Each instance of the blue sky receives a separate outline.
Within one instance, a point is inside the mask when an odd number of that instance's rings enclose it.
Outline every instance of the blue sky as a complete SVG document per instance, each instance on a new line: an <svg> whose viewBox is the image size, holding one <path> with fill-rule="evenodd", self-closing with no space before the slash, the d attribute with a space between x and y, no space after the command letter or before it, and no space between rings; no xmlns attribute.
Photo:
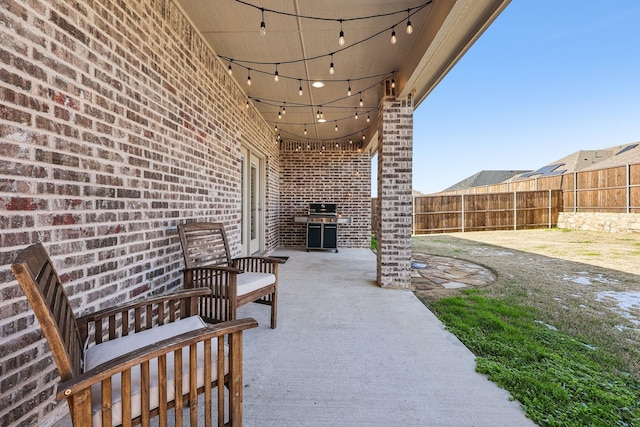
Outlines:
<svg viewBox="0 0 640 427"><path fill-rule="evenodd" d="M414 155L413 188L424 193L438 192L481 170L536 169L581 149L596 149L640 141L640 0L514 0L414 112Z"/></svg>

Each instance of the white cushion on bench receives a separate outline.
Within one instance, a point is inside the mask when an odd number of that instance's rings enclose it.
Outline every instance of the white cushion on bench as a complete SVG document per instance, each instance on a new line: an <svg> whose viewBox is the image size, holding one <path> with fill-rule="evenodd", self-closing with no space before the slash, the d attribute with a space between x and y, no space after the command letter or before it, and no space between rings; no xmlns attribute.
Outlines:
<svg viewBox="0 0 640 427"><path fill-rule="evenodd" d="M276 282L276 276L270 273L254 272L245 272L237 275L237 292L238 296L244 295L256 290L272 284Z"/></svg>
<svg viewBox="0 0 640 427"><path fill-rule="evenodd" d="M129 352L178 335L208 326L199 316L192 316L187 318L98 344L89 348L85 354L85 371ZM112 415L113 425L120 425L122 420L121 375L113 375L112 380ZM138 365L131 369L132 417L139 416L141 412L140 383L140 369ZM150 378L150 409L157 408L159 404L158 388L157 359L152 359L149 364ZM92 389L93 426L102 426L101 417L101 405L100 384L95 384ZM174 374L174 352L167 354L167 393L168 401L172 401L175 395ZM197 372L197 387L204 386L204 343L200 341L197 345L197 361L199 368ZM183 367L183 394L189 393L189 348L184 348L182 361ZM212 359L211 363L213 380L217 380L217 345L216 340L212 340ZM224 373L228 374L228 349L225 343Z"/></svg>

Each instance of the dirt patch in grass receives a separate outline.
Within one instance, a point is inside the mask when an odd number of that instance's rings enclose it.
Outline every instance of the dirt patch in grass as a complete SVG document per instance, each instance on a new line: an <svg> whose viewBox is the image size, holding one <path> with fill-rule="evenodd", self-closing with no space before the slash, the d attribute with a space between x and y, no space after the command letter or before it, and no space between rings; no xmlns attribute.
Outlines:
<svg viewBox="0 0 640 427"><path fill-rule="evenodd" d="M496 274L496 282L483 288L484 294L534 308L538 314L540 321L575 336L579 336L590 345L596 346L618 355L623 364L620 368L640 379L640 234L614 234L552 229L536 230L478 232L418 236L413 238L413 251L423 253L462 259L487 267ZM441 297L438 293L420 295L426 304Z"/></svg>

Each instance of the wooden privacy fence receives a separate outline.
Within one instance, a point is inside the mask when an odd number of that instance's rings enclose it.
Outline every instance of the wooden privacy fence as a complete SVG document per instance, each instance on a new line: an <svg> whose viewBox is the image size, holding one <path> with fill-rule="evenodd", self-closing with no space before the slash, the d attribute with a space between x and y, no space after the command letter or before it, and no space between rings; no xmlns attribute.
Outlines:
<svg viewBox="0 0 640 427"><path fill-rule="evenodd" d="M475 194L510 192L516 191L560 189L563 193L563 211L568 212L598 212L621 213L640 213L640 164L628 164L620 166L602 169L568 173L560 175L533 178L526 180L490 185L439 194Z"/></svg>
<svg viewBox="0 0 640 427"><path fill-rule="evenodd" d="M551 227L557 226L559 212L640 213L640 163L601 169L568 173L559 175L536 177L528 179L484 186L414 198L412 229L414 234L441 233L448 232ZM372 229L376 231L381 218L374 198L372 204Z"/></svg>
<svg viewBox="0 0 640 427"><path fill-rule="evenodd" d="M507 193L473 194L456 194L415 197L413 209L413 234L422 234L471 231L517 229L552 227L556 226L559 213L562 209L562 190L539 190L537 191L515 191Z"/></svg>

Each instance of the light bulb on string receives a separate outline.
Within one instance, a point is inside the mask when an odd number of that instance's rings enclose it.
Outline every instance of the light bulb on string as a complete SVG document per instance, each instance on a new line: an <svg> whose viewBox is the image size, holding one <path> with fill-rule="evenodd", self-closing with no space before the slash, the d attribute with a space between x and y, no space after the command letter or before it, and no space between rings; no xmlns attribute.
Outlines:
<svg viewBox="0 0 640 427"><path fill-rule="evenodd" d="M329 69L329 74L332 75L335 73L333 58L333 52L331 55L331 61Z"/></svg>
<svg viewBox="0 0 640 427"><path fill-rule="evenodd" d="M278 126L276 123L275 128L275 132L278 132L279 128L278 130Z"/></svg>
<svg viewBox="0 0 640 427"><path fill-rule="evenodd" d="M319 107L316 113L316 118L319 119L320 117L320 110Z"/></svg>
<svg viewBox="0 0 640 427"><path fill-rule="evenodd" d="M358 115L357 108L355 111L355 119L358 120L359 116Z"/></svg>
<svg viewBox="0 0 640 427"><path fill-rule="evenodd" d="M230 60L228 67L228 74L231 76L233 74L231 62Z"/></svg>
<svg viewBox="0 0 640 427"><path fill-rule="evenodd" d="M360 95L359 106L362 107L363 105L363 101L361 93Z"/></svg>
<svg viewBox="0 0 640 427"><path fill-rule="evenodd" d="M285 115L286 113L286 101L283 105L282 110L282 114Z"/></svg>
<svg viewBox="0 0 640 427"><path fill-rule="evenodd" d="M304 135L307 135L307 128L305 123L304 128Z"/></svg>
<svg viewBox="0 0 640 427"><path fill-rule="evenodd" d="M279 110L278 117L278 119L282 119L282 110Z"/></svg>
<svg viewBox="0 0 640 427"><path fill-rule="evenodd" d="M348 80L348 87L347 96L351 96L352 92L351 91L350 80Z"/></svg>
<svg viewBox="0 0 640 427"><path fill-rule="evenodd" d="M278 64L276 64L276 66L274 76L274 81L277 82L279 81Z"/></svg>
<svg viewBox="0 0 640 427"><path fill-rule="evenodd" d="M250 74L251 70L252 69L248 68L247 85L250 86L251 86L251 78Z"/></svg>
<svg viewBox="0 0 640 427"><path fill-rule="evenodd" d="M395 29L392 30L391 39L391 44L395 44L394 45L397 43L397 39Z"/></svg>
<svg viewBox="0 0 640 427"><path fill-rule="evenodd" d="M367 119L367 123L371 122L370 121L370 116L368 113Z"/></svg>
<svg viewBox="0 0 640 427"><path fill-rule="evenodd" d="M264 10L262 7L261 11L262 15L262 20L260 24L260 34L261 36L265 36L266 34L266 26L264 20Z"/></svg>
<svg viewBox="0 0 640 427"><path fill-rule="evenodd" d="M410 9L407 9L407 15L408 13L407 21L406 32L408 35L412 34L413 30L413 28L410 19Z"/></svg>
<svg viewBox="0 0 640 427"><path fill-rule="evenodd" d="M337 133L338 129L337 120L335 123L335 129L334 129Z"/></svg>
<svg viewBox="0 0 640 427"><path fill-rule="evenodd" d="M301 79L299 79L299 96L302 96L303 95L303 91L301 83Z"/></svg>
<svg viewBox="0 0 640 427"><path fill-rule="evenodd" d="M391 82L391 87L394 88L395 88L395 81L393 78Z"/></svg>
<svg viewBox="0 0 640 427"><path fill-rule="evenodd" d="M343 31L342 24L343 20L341 19L339 20L340 24L340 28L339 39L338 41L340 46L344 46L345 44L344 32Z"/></svg>
<svg viewBox="0 0 640 427"><path fill-rule="evenodd" d="M249 104L249 100L247 100L245 106L247 109L248 109L250 105Z"/></svg>

